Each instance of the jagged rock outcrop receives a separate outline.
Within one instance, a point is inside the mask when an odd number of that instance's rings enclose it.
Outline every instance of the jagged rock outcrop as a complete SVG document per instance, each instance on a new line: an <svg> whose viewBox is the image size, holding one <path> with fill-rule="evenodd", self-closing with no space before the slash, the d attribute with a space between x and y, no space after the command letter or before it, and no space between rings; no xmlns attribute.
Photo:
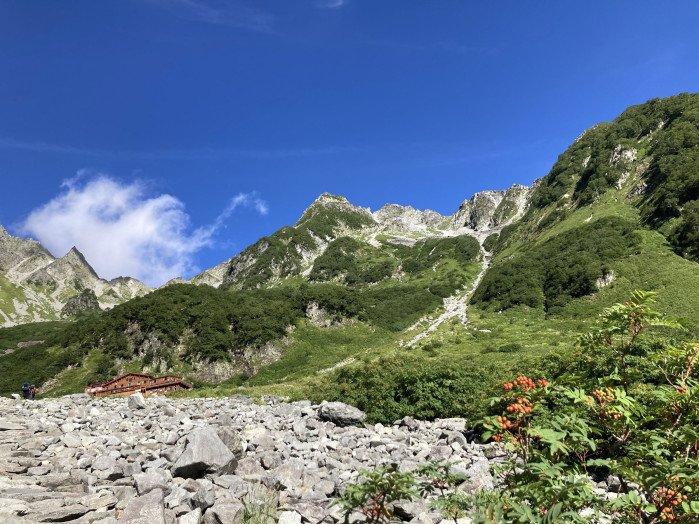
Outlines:
<svg viewBox="0 0 699 524"><path fill-rule="evenodd" d="M108 281L100 278L79 250L75 246L62 258L55 258L37 241L30 239L22 239L11 235L0 225L0 310L0 327L25 323L61 319L64 315L64 308L70 300L86 290L93 292L100 308L108 308L134 297L144 295L152 289L137 280L127 277L121 277ZM67 315L72 315L71 308L87 306L88 297L83 297L68 308ZM91 302L89 307L95 306Z"/></svg>
<svg viewBox="0 0 699 524"><path fill-rule="evenodd" d="M28 274L37 269L51 262L54 258L39 242L32 239L24 239L12 236L0 224L0 272L5 273L14 268L21 272Z"/></svg>
<svg viewBox="0 0 699 524"><path fill-rule="evenodd" d="M416 233L427 235L441 229L448 223L448 219L436 212L431 210L420 211L415 209L410 206L402 206L394 204L386 204L380 209L373 213L373 217L382 228L388 231L395 232L399 232L407 234Z"/></svg>
<svg viewBox="0 0 699 524"><path fill-rule="evenodd" d="M219 287L222 283L230 265L230 259L217 265L212 268L208 269L197 275L190 280L191 283L199 285L208 285L214 287Z"/></svg>
<svg viewBox="0 0 699 524"><path fill-rule="evenodd" d="M458 210L452 217L453 227L458 228L464 227L475 230L487 230L504 224L527 206L532 193L535 186L529 187L516 184L504 191L485 191L477 193L469 200L463 202Z"/></svg>

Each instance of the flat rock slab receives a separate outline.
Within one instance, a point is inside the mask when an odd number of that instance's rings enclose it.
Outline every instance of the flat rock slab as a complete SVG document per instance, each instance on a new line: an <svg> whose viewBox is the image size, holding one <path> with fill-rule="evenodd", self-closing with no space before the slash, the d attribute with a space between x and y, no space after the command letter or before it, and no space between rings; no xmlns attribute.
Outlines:
<svg viewBox="0 0 699 524"><path fill-rule="evenodd" d="M77 504L66 506L64 506L44 513L36 514L30 512L26 517L29 522L62 522L74 520L84 515L89 511L87 507Z"/></svg>
<svg viewBox="0 0 699 524"><path fill-rule="evenodd" d="M26 426L16 423L5 420L0 420L0 431L4 431L23 430L27 429Z"/></svg>

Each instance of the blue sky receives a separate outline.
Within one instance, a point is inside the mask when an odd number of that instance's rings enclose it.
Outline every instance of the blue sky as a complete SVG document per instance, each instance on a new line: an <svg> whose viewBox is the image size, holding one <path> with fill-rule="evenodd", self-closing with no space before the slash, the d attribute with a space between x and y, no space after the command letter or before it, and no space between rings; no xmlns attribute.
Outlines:
<svg viewBox="0 0 699 524"><path fill-rule="evenodd" d="M588 126L614 118L630 105L683 92L699 90L699 1L512 1L490 2L387 0L45 0L0 0L0 223L15 235L36 237L58 257L76 245L104 278L129 275L156 286L177 275L188 277L225 260L260 238L296 221L307 206L323 191L346 196L353 204L376 209L389 202L451 214L476 191L526 184L547 173L559 154Z"/></svg>

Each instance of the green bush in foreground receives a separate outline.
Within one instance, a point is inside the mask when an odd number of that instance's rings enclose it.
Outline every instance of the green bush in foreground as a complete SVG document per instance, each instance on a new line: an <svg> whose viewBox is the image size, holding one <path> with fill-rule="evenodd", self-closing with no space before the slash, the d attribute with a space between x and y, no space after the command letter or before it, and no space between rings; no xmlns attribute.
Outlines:
<svg viewBox="0 0 699 524"><path fill-rule="evenodd" d="M495 502L488 505L489 513L501 512L505 521L538 522L545 518L560 522L588 522L591 515L611 515L615 522L650 523L668 521L696 522L699 518L699 385L696 365L699 358L699 344L691 343L680 346L641 344L640 334L650 327L681 327L681 323L652 310L653 294L635 292L630 302L616 305L603 311L603 328L581 337L581 344L590 351L615 355L616 366L613 372L594 381L571 375L549 385L545 380L534 381L524 376L504 385L505 395L492 402L504 408L502 414L486 419L487 434L510 451L509 460L498 470L509 499L505 503ZM619 480L619 497L610 502L594 493L587 475L615 475ZM647 366L658 370L663 383L650 385L637 379L653 375L630 365L634 357L643 356Z"/></svg>
<svg viewBox="0 0 699 524"><path fill-rule="evenodd" d="M476 410L482 412L485 408L485 395L481 395L484 376L492 376L495 370L463 364L411 360L400 358L383 358L375 362L366 363L354 368L344 368L338 371L328 389L322 390L323 399L338 400L354 405L366 413L368 422L391 423L406 416L429 420L439 417L464 417Z"/></svg>

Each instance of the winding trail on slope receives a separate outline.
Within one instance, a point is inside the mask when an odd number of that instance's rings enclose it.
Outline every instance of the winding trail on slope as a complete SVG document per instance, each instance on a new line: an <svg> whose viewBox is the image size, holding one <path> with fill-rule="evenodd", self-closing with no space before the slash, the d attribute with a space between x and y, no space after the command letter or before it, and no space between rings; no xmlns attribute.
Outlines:
<svg viewBox="0 0 699 524"><path fill-rule="evenodd" d="M492 258L492 253L484 249L483 244L488 236L501 232L503 228L518 220L525 212L526 205L523 201L515 214L502 225L478 231L465 228L463 233L474 237L478 240L482 257L481 264L481 270L469 289L464 292L453 295L444 299L445 311L438 317L423 331L414 336L405 346L411 348L418 342L427 337L446 321L458 317L464 327L468 328L467 308L471 296L476 290L490 265ZM423 317L408 330L416 329L425 321L427 317Z"/></svg>

